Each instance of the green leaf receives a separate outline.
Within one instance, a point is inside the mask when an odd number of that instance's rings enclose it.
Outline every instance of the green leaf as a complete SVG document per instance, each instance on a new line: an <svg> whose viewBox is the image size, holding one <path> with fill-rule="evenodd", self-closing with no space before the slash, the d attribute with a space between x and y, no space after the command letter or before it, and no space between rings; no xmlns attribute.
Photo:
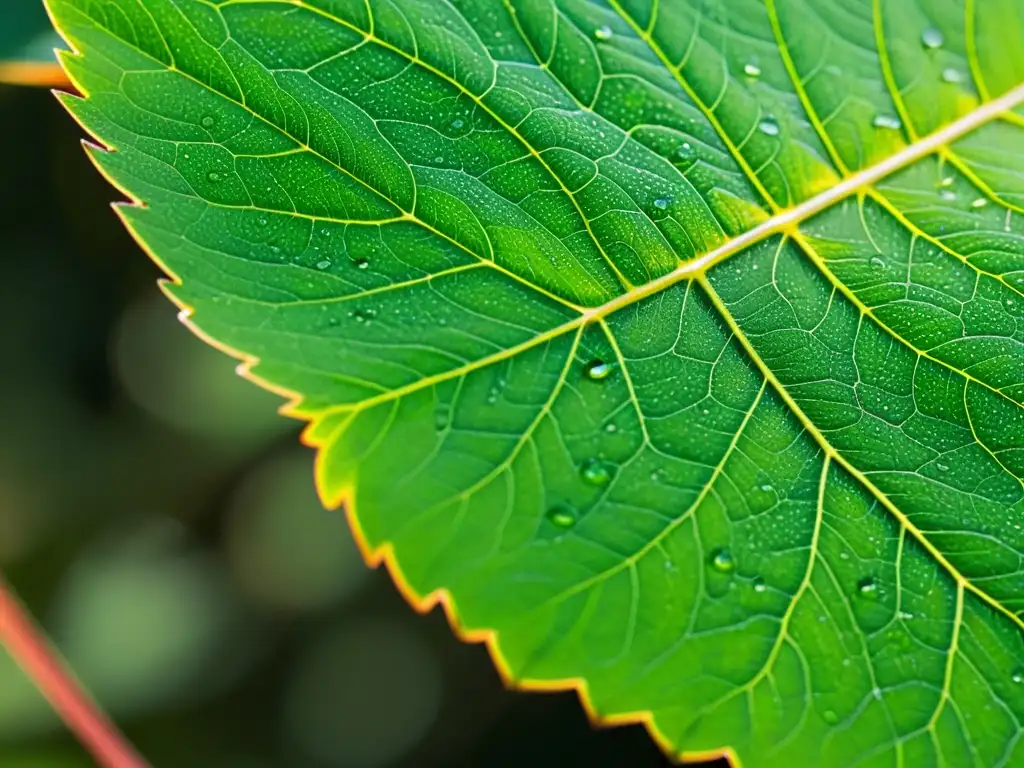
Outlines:
<svg viewBox="0 0 1024 768"><path fill-rule="evenodd" d="M577 687L595 718L645 722L668 751L686 756L725 752L750 765L999 765L1024 763L1024 531L1024 6L1017 0L968 1L965 12L946 0L307 0L49 0L61 31L80 53L63 62L86 99L64 97L68 109L111 150L90 150L103 173L140 204L117 209L139 240L175 280L166 290L207 338L243 359L252 378L292 398L285 412L308 420L322 499L345 508L370 560L387 560L403 590L422 608L442 601L465 637L487 640L504 674L527 687Z"/></svg>
<svg viewBox="0 0 1024 768"><path fill-rule="evenodd" d="M0 9L0 83L56 85L66 83L63 72L54 59L54 49L61 46L61 41L49 21L42 0L6 0Z"/></svg>

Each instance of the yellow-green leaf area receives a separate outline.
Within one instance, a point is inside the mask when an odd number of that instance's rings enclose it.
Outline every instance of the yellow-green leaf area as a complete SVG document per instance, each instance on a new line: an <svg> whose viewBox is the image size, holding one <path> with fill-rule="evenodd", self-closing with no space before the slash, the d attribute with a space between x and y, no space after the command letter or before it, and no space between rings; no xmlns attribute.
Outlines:
<svg viewBox="0 0 1024 768"><path fill-rule="evenodd" d="M669 753L690 757L723 752L745 765L1020 765L1024 690L1024 94L1024 6L1014 0L371 0L48 0L58 26L75 51L62 60L83 98L63 97L72 114L106 147L89 149L102 171L137 204L118 208L130 229L175 280L167 290L204 336L243 359L252 378L290 397L287 413L308 420L322 498L344 505L370 559L386 559L409 598L423 605L442 599L463 634L488 641L506 675L531 686L580 688L596 718L645 722Z"/></svg>

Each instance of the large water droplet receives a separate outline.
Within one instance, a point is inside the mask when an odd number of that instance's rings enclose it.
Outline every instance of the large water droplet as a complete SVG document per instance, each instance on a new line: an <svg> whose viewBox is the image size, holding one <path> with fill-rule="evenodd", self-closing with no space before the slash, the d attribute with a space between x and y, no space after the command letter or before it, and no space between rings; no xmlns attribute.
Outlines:
<svg viewBox="0 0 1024 768"><path fill-rule="evenodd" d="M451 125L452 129L457 130L461 129L464 125L464 120L457 118L452 121Z"/></svg>
<svg viewBox="0 0 1024 768"><path fill-rule="evenodd" d="M671 198L660 197L655 199L653 204L655 208L662 211L667 209L671 201Z"/></svg>
<svg viewBox="0 0 1024 768"><path fill-rule="evenodd" d="M329 259L325 259L316 263L316 268L322 271L327 269L331 267L332 263Z"/></svg>
<svg viewBox="0 0 1024 768"><path fill-rule="evenodd" d="M759 122L758 129L764 134L770 136L778 136L780 132L780 127L778 121L772 117L766 117Z"/></svg>
<svg viewBox="0 0 1024 768"><path fill-rule="evenodd" d="M208 129L213 127L216 121L214 117L207 115L209 116L204 116L201 120L201 126Z"/></svg>
<svg viewBox="0 0 1024 768"><path fill-rule="evenodd" d="M677 157L682 160L690 160L694 158L696 154L695 150L689 142L684 142L677 148L676 153Z"/></svg>
<svg viewBox="0 0 1024 768"><path fill-rule="evenodd" d="M750 78L758 78L761 74L761 70L756 61L751 61L744 65L744 74Z"/></svg>
<svg viewBox="0 0 1024 768"><path fill-rule="evenodd" d="M610 482L612 475L610 468L604 461L596 458L590 458L581 466L581 475L584 481L591 485L600 487L606 485Z"/></svg>
<svg viewBox="0 0 1024 768"><path fill-rule="evenodd" d="M936 49L942 47L944 43L944 35L938 29L932 28L926 28L922 33L921 39L924 47L930 49Z"/></svg>
<svg viewBox="0 0 1024 768"><path fill-rule="evenodd" d="M358 257L353 262L354 266L359 269L367 269L369 266L369 262L366 258Z"/></svg>
<svg viewBox="0 0 1024 768"><path fill-rule="evenodd" d="M735 569L736 565L735 560L729 549L723 547L715 550L711 553L710 564L715 570L721 573L732 573Z"/></svg>
<svg viewBox="0 0 1024 768"><path fill-rule="evenodd" d="M900 130L902 123L898 118L892 115L886 114L880 114L873 117L872 124L874 127L892 130Z"/></svg>
<svg viewBox="0 0 1024 768"><path fill-rule="evenodd" d="M762 577L758 576L753 581L753 588L756 593L764 593L767 589L767 585Z"/></svg>
<svg viewBox="0 0 1024 768"><path fill-rule="evenodd" d="M830 710L825 710L823 713L823 718L826 723L830 725L835 725L838 721L838 716L834 711Z"/></svg>
<svg viewBox="0 0 1024 768"><path fill-rule="evenodd" d="M607 41L613 38L613 31L609 26L605 25L594 30L594 37L600 41Z"/></svg>
<svg viewBox="0 0 1024 768"><path fill-rule="evenodd" d="M573 510L566 506L562 505L558 505L548 510L546 517L555 527L565 530L573 527L577 521L577 516Z"/></svg>
<svg viewBox="0 0 1024 768"><path fill-rule="evenodd" d="M873 600L878 598L878 587L874 577L865 577L858 582L858 590L861 596Z"/></svg>
<svg viewBox="0 0 1024 768"><path fill-rule="evenodd" d="M1011 680L1015 683L1019 684L1024 683L1024 670L1017 669L1013 672L1011 676Z"/></svg>
<svg viewBox="0 0 1024 768"><path fill-rule="evenodd" d="M601 360L594 360L587 364L584 370L585 376L592 381L600 381L605 379L612 373L612 365Z"/></svg>
<svg viewBox="0 0 1024 768"><path fill-rule="evenodd" d="M966 78L963 72L955 68L954 67L944 68L940 76L943 82L955 84L963 82Z"/></svg>

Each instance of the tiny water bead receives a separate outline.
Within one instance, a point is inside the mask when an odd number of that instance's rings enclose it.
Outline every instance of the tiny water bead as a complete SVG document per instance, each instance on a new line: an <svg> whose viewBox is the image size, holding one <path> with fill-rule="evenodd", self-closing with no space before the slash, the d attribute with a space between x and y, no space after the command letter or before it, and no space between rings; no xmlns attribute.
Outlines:
<svg viewBox="0 0 1024 768"><path fill-rule="evenodd" d="M665 197L660 197L654 200L653 204L656 209L663 211L667 209L671 201L671 198Z"/></svg>
<svg viewBox="0 0 1024 768"><path fill-rule="evenodd" d="M353 265L358 269L367 269L369 266L369 261L364 258L360 257L353 260Z"/></svg>
<svg viewBox="0 0 1024 768"><path fill-rule="evenodd" d="M874 577L865 577L858 582L858 591L861 596L873 600L878 598L878 587Z"/></svg>
<svg viewBox="0 0 1024 768"><path fill-rule="evenodd" d="M711 553L710 563L713 569L719 573L728 574L734 572L736 565L735 560L729 549L725 548L718 548Z"/></svg>
<svg viewBox="0 0 1024 768"><path fill-rule="evenodd" d="M549 522L556 527L565 530L573 527L577 521L577 516L573 510L563 505L557 505L549 510L546 516Z"/></svg>
<svg viewBox="0 0 1024 768"><path fill-rule="evenodd" d="M753 581L753 590L757 593L764 593L767 589L767 585L762 577L758 576Z"/></svg>
<svg viewBox="0 0 1024 768"><path fill-rule="evenodd" d="M1012 673L1011 678L1012 682L1019 684L1024 683L1024 670L1018 669Z"/></svg>
<svg viewBox="0 0 1024 768"><path fill-rule="evenodd" d="M932 28L926 28L922 33L921 37L922 45L928 49L937 49L943 46L944 42L944 35L938 29Z"/></svg>
<svg viewBox="0 0 1024 768"><path fill-rule="evenodd" d="M954 68L951 67L943 69L941 76L942 82L954 84L965 82L966 78L963 72Z"/></svg>
<svg viewBox="0 0 1024 768"><path fill-rule="evenodd" d="M761 69L754 60L744 65L744 69L743 70L745 75L750 78L758 78L761 74Z"/></svg>
<svg viewBox="0 0 1024 768"><path fill-rule="evenodd" d="M613 31L607 24L594 30L594 37L600 41L607 41L612 39L613 35Z"/></svg>
<svg viewBox="0 0 1024 768"><path fill-rule="evenodd" d="M879 114L874 117L872 121L872 125L877 128L892 130L899 130L902 125L901 121L895 116L887 114Z"/></svg>
<svg viewBox="0 0 1024 768"><path fill-rule="evenodd" d="M213 127L216 121L214 117L207 115L209 116L204 116L201 120L201 126L208 129Z"/></svg>
<svg viewBox="0 0 1024 768"><path fill-rule="evenodd" d="M830 710L825 710L822 715L825 722L829 725L835 725L838 721L838 716L834 711Z"/></svg>
<svg viewBox="0 0 1024 768"><path fill-rule="evenodd" d="M584 481L590 485L600 487L606 486L611 481L612 475L611 470L605 462L596 458L592 458L585 461L581 468L581 476Z"/></svg>
<svg viewBox="0 0 1024 768"><path fill-rule="evenodd" d="M596 359L586 365L584 371L585 377L592 381L601 381L609 377L612 371L612 364Z"/></svg>
<svg viewBox="0 0 1024 768"><path fill-rule="evenodd" d="M315 266L318 270L323 271L329 269L333 263L329 260L324 258L324 260L318 261Z"/></svg>
<svg viewBox="0 0 1024 768"><path fill-rule="evenodd" d="M971 207L976 209L984 207L988 205L988 200L985 198L977 198L971 202Z"/></svg>
<svg viewBox="0 0 1024 768"><path fill-rule="evenodd" d="M457 130L461 129L464 125L464 120L457 118L452 121L451 125L452 129Z"/></svg>
<svg viewBox="0 0 1024 768"><path fill-rule="evenodd" d="M766 117L760 121L758 125L760 132L768 136L778 136L780 133L780 127L778 121L773 117Z"/></svg>
<svg viewBox="0 0 1024 768"><path fill-rule="evenodd" d="M941 189L939 192L939 197L943 200L949 202L955 201L957 199L957 195L954 191L947 189Z"/></svg>
<svg viewBox="0 0 1024 768"><path fill-rule="evenodd" d="M210 171L207 175L208 181L215 183L221 181L221 174L216 171Z"/></svg>

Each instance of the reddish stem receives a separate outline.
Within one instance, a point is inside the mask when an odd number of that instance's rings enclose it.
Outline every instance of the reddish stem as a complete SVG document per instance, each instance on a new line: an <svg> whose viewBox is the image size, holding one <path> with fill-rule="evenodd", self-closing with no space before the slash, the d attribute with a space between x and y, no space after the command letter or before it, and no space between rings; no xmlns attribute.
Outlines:
<svg viewBox="0 0 1024 768"><path fill-rule="evenodd" d="M22 606L5 580L0 575L0 642L50 703L66 725L103 768L148 768L148 764L136 751L78 683Z"/></svg>

